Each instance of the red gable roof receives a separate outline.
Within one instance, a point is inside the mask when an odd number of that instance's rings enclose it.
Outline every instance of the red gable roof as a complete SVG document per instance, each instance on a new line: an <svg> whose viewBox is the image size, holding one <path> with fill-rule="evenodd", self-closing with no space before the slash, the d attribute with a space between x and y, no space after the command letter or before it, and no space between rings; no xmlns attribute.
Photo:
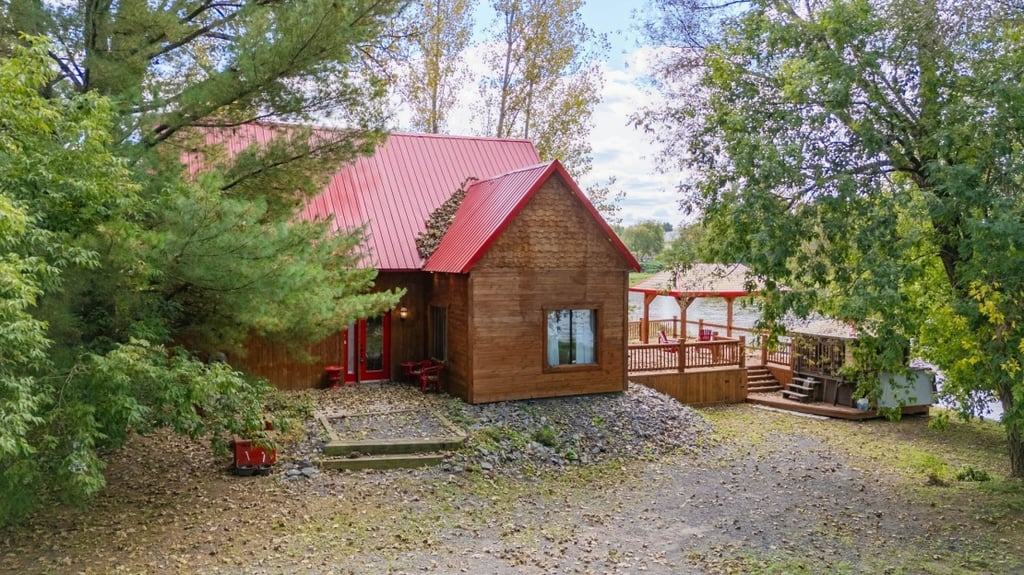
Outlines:
<svg viewBox="0 0 1024 575"><path fill-rule="evenodd" d="M415 245L415 238L424 230L428 217L469 178L487 178L540 161L531 141L473 137L392 133L371 157L362 157L339 171L320 195L310 202L303 214L305 218L335 217L335 229L349 229L367 224L367 243L371 253L368 263L381 270L420 270L422 262Z"/></svg>
<svg viewBox="0 0 1024 575"><path fill-rule="evenodd" d="M479 181L471 185L450 226L438 247L422 269L432 272L467 273L549 178L557 173L570 190L574 193L600 226L614 247L619 251L634 270L639 271L640 267L633 256L600 215L558 160L513 171L492 179Z"/></svg>

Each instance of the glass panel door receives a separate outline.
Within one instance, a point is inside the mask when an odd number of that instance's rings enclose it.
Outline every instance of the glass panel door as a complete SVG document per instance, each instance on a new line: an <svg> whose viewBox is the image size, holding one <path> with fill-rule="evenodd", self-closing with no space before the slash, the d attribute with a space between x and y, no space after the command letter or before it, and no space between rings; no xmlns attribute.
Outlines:
<svg viewBox="0 0 1024 575"><path fill-rule="evenodd" d="M359 356L360 360L359 381L388 379L389 375L389 339L390 312L379 316L360 321L359 337L360 352Z"/></svg>
<svg viewBox="0 0 1024 575"><path fill-rule="evenodd" d="M381 380L390 378L390 312L383 315L350 323L344 332L342 338L344 365L344 383L354 383L360 381Z"/></svg>

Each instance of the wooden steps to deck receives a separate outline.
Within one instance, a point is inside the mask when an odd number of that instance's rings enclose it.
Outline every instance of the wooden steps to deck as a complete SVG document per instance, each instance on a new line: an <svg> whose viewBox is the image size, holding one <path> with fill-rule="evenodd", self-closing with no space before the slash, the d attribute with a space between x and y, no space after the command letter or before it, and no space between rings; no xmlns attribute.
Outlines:
<svg viewBox="0 0 1024 575"><path fill-rule="evenodd" d="M765 393L778 391L783 389L770 370L763 366L747 366L747 389L748 393Z"/></svg>
<svg viewBox="0 0 1024 575"><path fill-rule="evenodd" d="M782 391L783 398L799 401L805 403L816 400L817 388L820 384L817 379L806 377L794 377L793 382L789 384Z"/></svg>

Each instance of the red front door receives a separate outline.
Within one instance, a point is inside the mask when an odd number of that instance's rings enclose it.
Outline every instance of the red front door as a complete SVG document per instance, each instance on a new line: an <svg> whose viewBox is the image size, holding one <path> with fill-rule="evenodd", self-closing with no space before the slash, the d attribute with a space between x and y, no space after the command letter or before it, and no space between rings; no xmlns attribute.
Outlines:
<svg viewBox="0 0 1024 575"><path fill-rule="evenodd" d="M346 383L388 379L390 375L390 311L382 315L351 323L345 331L343 339L344 343L345 370L344 377Z"/></svg>

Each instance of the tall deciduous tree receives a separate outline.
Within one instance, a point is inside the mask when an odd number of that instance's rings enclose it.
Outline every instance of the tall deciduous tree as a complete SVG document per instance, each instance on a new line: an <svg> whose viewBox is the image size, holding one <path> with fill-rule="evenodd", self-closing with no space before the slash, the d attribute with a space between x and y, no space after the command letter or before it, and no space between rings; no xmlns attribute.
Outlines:
<svg viewBox="0 0 1024 575"><path fill-rule="evenodd" d="M642 260L649 260L662 251L664 244L665 229L661 223L649 220L625 228L620 235L622 240L632 253Z"/></svg>
<svg viewBox="0 0 1024 575"><path fill-rule="evenodd" d="M793 292L770 292L765 308L767 320L776 320L787 311L822 311L861 325L863 368L898 369L912 337L921 343L920 353L940 366L948 376L942 393L959 398L965 416L975 412L986 396L1001 401L1013 475L1024 478L1024 257L1024 204L1021 192L1024 181L1024 93L1017 74L1024 64L1024 44L1019 33L1024 16L1014 4L930 0L830 0L818 2L755 1L722 18L723 26L698 44L684 35L675 38L683 48L674 72L700 81L676 107L647 116L668 147L684 143L687 167L701 171L702 180L687 189L686 202L702 212L722 257L747 263L757 273L794 288ZM677 15L694 16L693 3L668 1Z"/></svg>
<svg viewBox="0 0 1024 575"><path fill-rule="evenodd" d="M532 139L543 159L559 159L576 176L588 172L591 166L590 147L588 140L591 124L590 117L597 102L603 78L595 57L606 43L584 24L580 12L582 0L499 0L493 5L499 19L493 39L493 49L486 58L492 74L481 83L482 115L487 121L487 132L498 137L512 137Z"/></svg>
<svg viewBox="0 0 1024 575"><path fill-rule="evenodd" d="M418 0L407 11L411 26L413 50L406 69L400 72L401 79L400 92L413 111L412 124L414 129L432 133L439 133L446 127L447 115L456 103L459 91L469 75L462 57L472 35L474 2L467 0Z"/></svg>

